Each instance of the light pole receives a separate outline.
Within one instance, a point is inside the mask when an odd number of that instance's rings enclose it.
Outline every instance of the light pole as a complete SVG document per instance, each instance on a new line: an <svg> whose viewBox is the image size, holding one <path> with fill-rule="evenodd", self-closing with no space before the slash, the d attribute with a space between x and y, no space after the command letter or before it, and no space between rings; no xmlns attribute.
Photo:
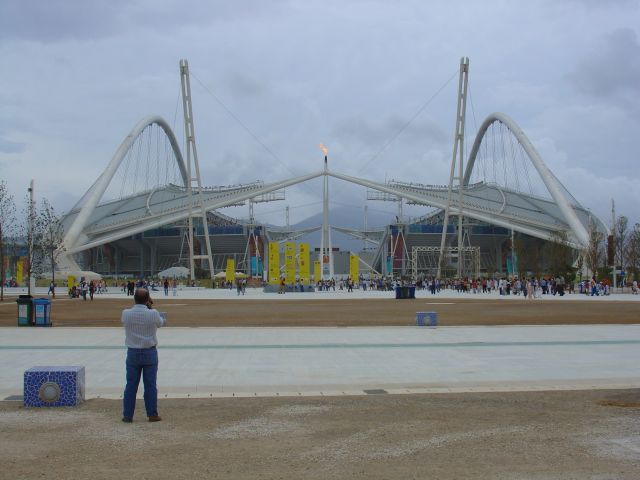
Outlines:
<svg viewBox="0 0 640 480"><path fill-rule="evenodd" d="M28 295L31 295L32 277L32 264L34 252L33 253L34 229L34 181L32 178L28 190L29 196L28 217L28 235L27 242L28 246L27 267L27 275L28 283L27 287L28 291Z"/></svg>

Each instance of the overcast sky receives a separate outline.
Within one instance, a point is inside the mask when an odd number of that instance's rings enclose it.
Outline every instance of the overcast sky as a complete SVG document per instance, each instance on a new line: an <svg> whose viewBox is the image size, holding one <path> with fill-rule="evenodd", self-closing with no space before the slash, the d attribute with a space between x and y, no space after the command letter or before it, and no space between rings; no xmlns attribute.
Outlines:
<svg viewBox="0 0 640 480"><path fill-rule="evenodd" d="M1 0L0 7L0 175L19 201L24 197L30 179L35 178L37 197L46 196L60 212L71 207L104 169L125 136L140 119L150 114L161 114L182 135L178 60L188 58L191 70L196 136L204 184L221 185L276 180L321 169L320 141L329 147L331 169L379 181L393 179L431 184L447 184L453 141L459 59L470 57L470 104L466 140L472 143L476 128L490 112L505 112L521 126L552 171L582 204L610 223L610 198L616 199L617 212L640 222L640 173L637 142L640 136L640 2L629 0L436 1L328 0L317 1L51 0ZM259 206L258 217L270 223L284 224L284 207L290 205L292 223L321 211L321 183L287 189L287 201ZM332 180L332 208L361 219L366 196L363 189ZM394 213L393 204L369 202L371 211ZM427 103L425 109L396 137L396 133ZM247 207L225 212L247 216ZM224 103L232 117L212 95Z"/></svg>

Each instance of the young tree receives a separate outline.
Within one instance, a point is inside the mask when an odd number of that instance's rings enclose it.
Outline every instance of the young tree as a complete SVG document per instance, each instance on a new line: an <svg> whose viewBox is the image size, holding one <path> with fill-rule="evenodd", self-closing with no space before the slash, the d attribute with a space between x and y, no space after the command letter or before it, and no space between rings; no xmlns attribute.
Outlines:
<svg viewBox="0 0 640 480"><path fill-rule="evenodd" d="M527 276L527 272L531 272L534 276L539 277L541 272L541 260L540 256L542 240L519 233L514 234L514 249L518 263L518 268L521 277Z"/></svg>
<svg viewBox="0 0 640 480"><path fill-rule="evenodd" d="M626 253L628 238L628 218L625 216L621 216L616 219L613 233L614 239L614 260L615 266L620 266L623 271L626 265Z"/></svg>
<svg viewBox="0 0 640 480"><path fill-rule="evenodd" d="M0 301L4 301L5 263L6 238L15 226L15 206L13 196L8 193L5 181L0 181Z"/></svg>
<svg viewBox="0 0 640 480"><path fill-rule="evenodd" d="M640 223L636 223L632 231L629 233L626 248L627 271L629 275L633 274L633 278L637 280L640 275Z"/></svg>
<svg viewBox="0 0 640 480"><path fill-rule="evenodd" d="M17 224L16 232L18 240L26 243L26 259L25 272L27 280L27 293L31 296L31 282L32 278L36 277L38 273L37 268L37 261L38 253L35 242L37 237L35 229L36 225L36 210L35 201L32 201L32 188L30 187L24 201L24 206L20 218L23 221Z"/></svg>
<svg viewBox="0 0 640 480"><path fill-rule="evenodd" d="M561 275L566 278L569 277L573 277L572 256L572 249L568 245L568 237L567 233L563 231L559 231L554 233L551 240L545 246L545 255L548 263L549 273L555 276L557 275Z"/></svg>
<svg viewBox="0 0 640 480"><path fill-rule="evenodd" d="M589 228L589 242L585 249L584 254L585 264L592 275L596 275L597 270L606 260L604 253L604 249L603 242L604 236L602 232L598 231L594 224L591 224Z"/></svg>
<svg viewBox="0 0 640 480"><path fill-rule="evenodd" d="M51 272L51 282L55 284L55 271L58 259L63 252L62 244L64 237L64 230L60 219L56 214L53 207L48 200L43 199L40 210L37 215L34 226L34 244L37 253L35 257L35 270L41 272L49 268ZM55 298L55 289L52 293L53 298Z"/></svg>

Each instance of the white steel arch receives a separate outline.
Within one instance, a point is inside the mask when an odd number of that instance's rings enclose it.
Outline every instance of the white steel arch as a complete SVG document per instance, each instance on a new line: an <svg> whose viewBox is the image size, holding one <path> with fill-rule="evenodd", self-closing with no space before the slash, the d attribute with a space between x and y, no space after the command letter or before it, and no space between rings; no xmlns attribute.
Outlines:
<svg viewBox="0 0 640 480"><path fill-rule="evenodd" d="M569 230L572 235L568 243L576 249L588 245L588 234L583 222L593 218L606 230L604 224L578 204L572 205L570 195L548 168L518 125L504 113L493 113L484 121L476 137L463 178L464 200L460 206L456 201L451 206L451 212L548 240L553 240L553 232L559 229ZM266 184L261 182L220 189L204 189L197 205L180 197L173 197L172 203L156 211L152 209L152 199L157 193L162 195L162 189L145 192L146 197L139 211L115 218L110 206L104 209L103 217L94 217L94 212L101 209L100 201L132 145L148 125L156 124L163 129L171 144L184 186L188 183L187 169L175 137L166 121L158 116L149 116L139 122L122 142L105 170L73 209L64 241L60 267L80 270L71 257L75 253L187 218L190 212L200 214L240 202L325 175L434 207L445 208L447 201L447 189L442 187L400 182L381 183L325 170ZM554 200L543 200L522 194L518 197L535 208L514 207L514 211L506 212L507 198L517 193L500 189L487 196L485 191L496 187L468 185L482 139L493 122L502 122L518 140L541 177ZM121 200L129 202L137 198L133 196ZM555 202L555 212L549 208Z"/></svg>
<svg viewBox="0 0 640 480"><path fill-rule="evenodd" d="M122 142L104 171L85 195L77 206L81 209L67 232L63 241L63 248L68 252L72 252L90 216L101 199L130 148L144 129L153 124L158 125L165 133L170 142L185 187L188 181L187 170L176 138L170 126L161 116L153 115L144 118L137 123Z"/></svg>
<svg viewBox="0 0 640 480"><path fill-rule="evenodd" d="M469 155L464 177L464 186L468 185L471 174L475 163L476 157L485 134L490 126L497 121L504 124L515 137L528 156L563 215L565 220L570 227L577 240L585 247L589 242L589 235L585 227L579 219L565 192L564 188L542 159L538 152L523 131L512 118L502 112L496 112L489 115L480 126L473 145Z"/></svg>

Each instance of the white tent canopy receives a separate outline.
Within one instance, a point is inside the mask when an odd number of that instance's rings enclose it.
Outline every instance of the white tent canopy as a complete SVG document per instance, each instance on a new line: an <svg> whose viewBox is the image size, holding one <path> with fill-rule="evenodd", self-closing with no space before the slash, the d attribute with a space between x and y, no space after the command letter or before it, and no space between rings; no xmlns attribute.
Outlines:
<svg viewBox="0 0 640 480"><path fill-rule="evenodd" d="M174 266L159 272L158 276L161 278L185 278L189 277L190 271L188 268L180 266Z"/></svg>
<svg viewBox="0 0 640 480"><path fill-rule="evenodd" d="M78 283L82 277L87 281L96 280L102 280L102 275L98 273L92 271L74 270L56 270L56 278L66 280L70 276L74 276ZM41 275L42 278L51 278L51 272L46 272Z"/></svg>
<svg viewBox="0 0 640 480"><path fill-rule="evenodd" d="M218 279L222 279L226 278L226 270L225 272L224 270L219 272L214 275L214 278ZM246 277L246 274L245 273L236 271L235 273L235 277L238 278L242 278Z"/></svg>

